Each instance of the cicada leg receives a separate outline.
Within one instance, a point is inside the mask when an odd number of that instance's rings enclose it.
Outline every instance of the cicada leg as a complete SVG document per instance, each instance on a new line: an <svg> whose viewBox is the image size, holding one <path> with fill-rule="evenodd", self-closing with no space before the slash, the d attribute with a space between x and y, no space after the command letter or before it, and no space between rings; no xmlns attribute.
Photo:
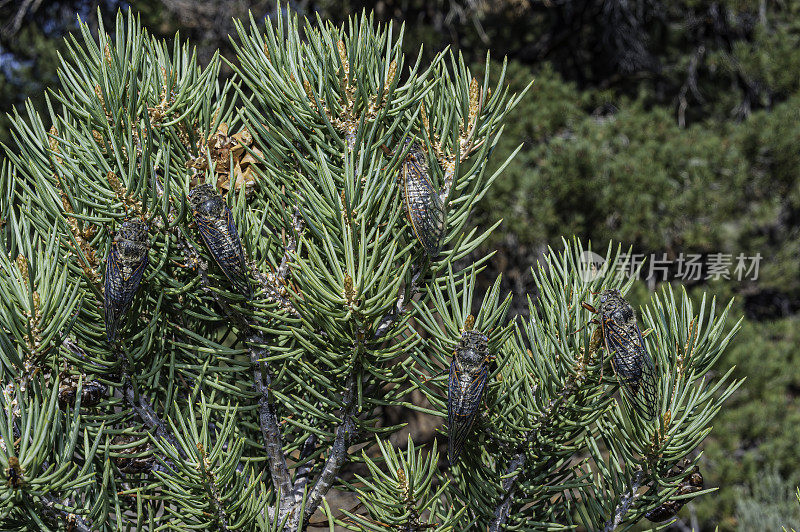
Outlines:
<svg viewBox="0 0 800 532"><path fill-rule="evenodd" d="M603 337L602 328L598 326L595 329L590 340L587 354L591 357L598 351L602 344ZM600 381L602 382L604 372L604 368L603 359L601 355L600 360L600 364L601 370Z"/></svg>

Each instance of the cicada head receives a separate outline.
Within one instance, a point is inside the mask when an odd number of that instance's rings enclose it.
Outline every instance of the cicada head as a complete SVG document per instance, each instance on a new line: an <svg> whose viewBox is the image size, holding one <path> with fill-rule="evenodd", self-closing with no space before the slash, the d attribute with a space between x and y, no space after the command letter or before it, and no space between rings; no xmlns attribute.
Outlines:
<svg viewBox="0 0 800 532"><path fill-rule="evenodd" d="M463 368L468 371L472 371L478 368L487 360L488 348L488 336L473 330L467 330L462 333L461 339L455 350L455 356Z"/></svg>
<svg viewBox="0 0 800 532"><path fill-rule="evenodd" d="M622 296L619 290L615 289L609 289L603 291L600 295L600 304L598 308L599 313L606 319L612 319L619 324L623 324L629 322L634 316L634 312L631 306Z"/></svg>
<svg viewBox="0 0 800 532"><path fill-rule="evenodd" d="M149 226L143 221L137 218L128 218L123 221L120 226L115 237L115 241L129 240L135 242L144 243L148 242L148 234Z"/></svg>
<svg viewBox="0 0 800 532"><path fill-rule="evenodd" d="M187 201L195 213L210 218L219 218L225 211L226 204L222 198L210 184L201 184L190 191L187 197Z"/></svg>
<svg viewBox="0 0 800 532"><path fill-rule="evenodd" d="M404 149L410 145L406 158L407 161L412 161L422 165L425 169L429 168L426 154L423 145L419 141L415 141L409 138L406 138L404 144Z"/></svg>

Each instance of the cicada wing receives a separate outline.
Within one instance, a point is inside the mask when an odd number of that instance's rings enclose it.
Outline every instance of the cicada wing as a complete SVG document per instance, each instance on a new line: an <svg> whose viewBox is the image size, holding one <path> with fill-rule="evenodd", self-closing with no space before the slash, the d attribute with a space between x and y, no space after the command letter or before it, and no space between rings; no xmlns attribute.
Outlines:
<svg viewBox="0 0 800 532"><path fill-rule="evenodd" d="M655 417L657 410L657 373L653 362L646 348L638 324L633 324L633 328L629 330L618 325L612 319L603 319L602 324L606 347L612 355L612 365L627 397L638 414L645 420L651 420Z"/></svg>
<svg viewBox="0 0 800 532"><path fill-rule="evenodd" d="M404 206L408 220L416 237L421 243L429 255L433 257L439 254L444 224L444 213L443 204L439 195L432 185L423 161L415 157L410 157L403 165L403 180Z"/></svg>
<svg viewBox="0 0 800 532"><path fill-rule="evenodd" d="M483 393L488 376L488 364L483 364L480 369L466 379L463 372L459 370L456 360L451 363L448 390L448 429L449 445L448 456L451 464L457 460L465 441L469 434L479 409Z"/></svg>
<svg viewBox="0 0 800 532"><path fill-rule="evenodd" d="M104 284L104 310L106 325L107 338L109 342L113 342L119 329L121 319L128 311L141 282L143 274L148 262L147 254L136 264L129 266L122 262L113 244L107 260Z"/></svg>
<svg viewBox="0 0 800 532"><path fill-rule="evenodd" d="M196 216L197 226L203 239L215 260L225 275L237 291L248 298L252 297L252 293L246 267L246 263L240 238L231 211L226 207L221 220L210 219L200 216Z"/></svg>

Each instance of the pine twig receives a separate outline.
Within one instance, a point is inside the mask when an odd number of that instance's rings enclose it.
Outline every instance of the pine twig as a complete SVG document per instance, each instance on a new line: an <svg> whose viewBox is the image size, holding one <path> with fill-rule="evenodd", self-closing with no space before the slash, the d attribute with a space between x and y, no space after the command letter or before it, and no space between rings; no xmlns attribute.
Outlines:
<svg viewBox="0 0 800 532"><path fill-rule="evenodd" d="M289 261L292 253L296 252L297 242L291 231L287 236L284 252L279 266L276 272L277 278L282 281L286 278L289 272ZM292 230L298 235L303 231L304 225L304 221L300 213L299 206L295 208L292 219Z"/></svg>
<svg viewBox="0 0 800 532"><path fill-rule="evenodd" d="M411 286L407 295L404 293L399 294L396 304L392 309L382 317L374 334L373 340L377 340L384 336L404 311L409 301L412 301L418 290L418 282L423 269L418 267L413 271L412 276Z"/></svg>
<svg viewBox="0 0 800 532"><path fill-rule="evenodd" d="M259 423L268 457L270 470L275 490L281 492L281 513L287 512L291 509L286 507L286 502L290 507L294 506L290 476L283 450L282 436L280 431L274 404L270 392L271 378L268 372L262 370L263 362L260 361L267 356L266 349L262 347L254 347L264 341L257 335L252 335L248 340L250 358L252 364L254 387L259 397L258 402Z"/></svg>
<svg viewBox="0 0 800 532"><path fill-rule="evenodd" d="M305 511L304 522L307 523L332 485L347 457L347 451L349 443L356 432L356 426L352 416L355 410L357 367L349 375L345 390L341 417L342 421L337 428L335 438L328 457L322 471L307 498ZM416 268L412 275L411 285L407 292L403 291L398 297L395 306L381 319L372 340L378 340L386 334L404 311L408 301L412 300L418 289L418 282L422 272L422 268Z"/></svg>
<svg viewBox="0 0 800 532"><path fill-rule="evenodd" d="M202 445L198 444L198 449L200 452L200 469L205 481L207 494L209 494L216 513L218 529L224 532L229 532L229 519L222 502L215 474L210 468L207 460L207 456L205 450Z"/></svg>
<svg viewBox="0 0 800 532"><path fill-rule="evenodd" d="M612 532L620 525L633 502L637 496L637 491L642 486L643 474L641 470L638 470L634 475L632 484L630 489L621 496L619 504L616 507L612 516L606 523L603 532Z"/></svg>
<svg viewBox="0 0 800 532"><path fill-rule="evenodd" d="M495 510L493 520L487 532L499 532L505 524L510 516L511 504L515 496L517 479L522 473L527 460L526 449L539 433L540 428L558 409L572 389L575 383L570 379L558 395L550 401L544 412L534 421L532 429L528 431L521 449L511 460L505 472L505 478L502 484L503 489L506 493L502 501Z"/></svg>
<svg viewBox="0 0 800 532"><path fill-rule="evenodd" d="M123 387L123 394L127 402L145 424L152 430L154 430L156 437L167 442L175 448L183 458L187 457L175 437L169 430L165 424L154 410L147 398L136 389L127 370L122 370Z"/></svg>
<svg viewBox="0 0 800 532"><path fill-rule="evenodd" d="M42 510L42 514L48 517L57 523L68 523L72 525L77 532L91 532L92 528L87 523L84 519L61 508L56 507L58 503L54 497L48 494L40 496L40 505Z"/></svg>
<svg viewBox="0 0 800 532"><path fill-rule="evenodd" d="M308 483L309 477L313 467L313 463L309 462L298 467L296 471L295 481L293 491L296 503L302 501L303 492ZM316 447L317 438L315 434L311 434L304 443L301 449L299 457L300 461L309 457L314 451Z"/></svg>
<svg viewBox="0 0 800 532"><path fill-rule="evenodd" d="M355 367L349 376L346 386L341 417L342 421L337 428L334 441L323 469L308 496L306 502L304 520L305 524L318 508L322 500L327 493L346 460L350 440L357 430L353 417L355 409L357 371Z"/></svg>

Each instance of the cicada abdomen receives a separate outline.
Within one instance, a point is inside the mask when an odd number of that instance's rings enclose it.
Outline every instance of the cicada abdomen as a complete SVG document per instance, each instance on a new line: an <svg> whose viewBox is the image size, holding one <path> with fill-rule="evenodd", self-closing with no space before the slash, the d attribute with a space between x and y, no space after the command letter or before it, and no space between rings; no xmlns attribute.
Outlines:
<svg viewBox="0 0 800 532"><path fill-rule="evenodd" d="M488 337L480 332L465 329L455 350L450 368L448 387L448 413L449 459L451 464L455 463L477 415L489 373L489 366L492 359L488 352Z"/></svg>
<svg viewBox="0 0 800 532"><path fill-rule="evenodd" d="M193 210L194 219L204 241L215 261L236 290L247 298L252 298L252 292L246 262L242 245L232 213L223 199L210 184L203 184L194 188L188 195L188 201Z"/></svg>
<svg viewBox="0 0 800 532"><path fill-rule="evenodd" d="M422 147L419 143L413 142L401 168L401 183L403 194L403 204L406 215L414 233L430 257L436 257L440 251L445 222L443 202L438 192L434 187L430 179L428 162Z"/></svg>
<svg viewBox="0 0 800 532"><path fill-rule="evenodd" d="M617 289L603 291L600 295L600 305L597 310L600 315L600 322L606 348L612 355L612 365L623 390L636 412L645 420L652 420L657 414L657 373L654 364L646 348L633 308L621 295Z"/></svg>
<svg viewBox="0 0 800 532"><path fill-rule="evenodd" d="M122 319L129 309L141 282L142 276L148 262L149 241L147 224L137 219L126 219L121 225L111 244L111 248L107 260L104 283L104 306L107 336L109 342L115 342Z"/></svg>
<svg viewBox="0 0 800 532"><path fill-rule="evenodd" d="M663 522L676 516L678 512L685 504L691 500L689 497L675 500L669 500L645 514L645 518L652 522ZM695 466L690 475L682 481L674 495L675 496L685 496L702 490L704 485L704 480L699 468Z"/></svg>

